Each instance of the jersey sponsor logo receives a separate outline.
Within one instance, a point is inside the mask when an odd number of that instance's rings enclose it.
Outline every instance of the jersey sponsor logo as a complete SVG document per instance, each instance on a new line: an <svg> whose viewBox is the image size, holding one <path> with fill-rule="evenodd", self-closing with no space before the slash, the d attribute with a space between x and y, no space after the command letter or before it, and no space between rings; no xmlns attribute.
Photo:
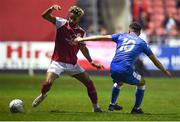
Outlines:
<svg viewBox="0 0 180 122"><path fill-rule="evenodd" d="M75 36L70 36L69 38L65 38L65 39L68 43L70 45L75 45L75 43L73 43L74 37Z"/></svg>
<svg viewBox="0 0 180 122"><path fill-rule="evenodd" d="M65 38L65 39L68 43L69 45L74 46L72 45L77 45L77 43L74 43L73 40L77 37L81 37L81 34L79 33L77 34L70 35L70 37L69 38Z"/></svg>

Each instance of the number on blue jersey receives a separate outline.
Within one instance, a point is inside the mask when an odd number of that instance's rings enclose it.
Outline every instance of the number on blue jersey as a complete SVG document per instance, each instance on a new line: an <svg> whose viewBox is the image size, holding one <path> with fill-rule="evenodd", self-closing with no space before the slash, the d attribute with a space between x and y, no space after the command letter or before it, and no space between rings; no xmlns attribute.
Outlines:
<svg viewBox="0 0 180 122"><path fill-rule="evenodd" d="M136 43L135 40L127 39L129 38L124 38L121 46L119 50L122 51L127 52L131 51L134 47Z"/></svg>

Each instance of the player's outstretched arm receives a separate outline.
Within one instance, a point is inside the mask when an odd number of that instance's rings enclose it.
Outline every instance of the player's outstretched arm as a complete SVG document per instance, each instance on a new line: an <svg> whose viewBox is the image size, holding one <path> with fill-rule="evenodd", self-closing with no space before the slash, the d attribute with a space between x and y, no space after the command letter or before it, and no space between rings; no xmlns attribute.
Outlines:
<svg viewBox="0 0 180 122"><path fill-rule="evenodd" d="M156 67L160 69L163 73L169 77L172 77L171 73L165 69L163 65L161 63L157 58L155 55L150 55L149 57L153 63L154 63Z"/></svg>
<svg viewBox="0 0 180 122"><path fill-rule="evenodd" d="M75 38L74 42L78 42L91 41L112 41L112 36L110 35L98 35L96 36L87 37L83 38L79 37Z"/></svg>
<svg viewBox="0 0 180 122"><path fill-rule="evenodd" d="M51 15L52 11L55 11L53 10L58 11L62 8L58 5L52 5L51 7L46 10L42 13L42 17L50 22L54 24L56 23L56 18Z"/></svg>
<svg viewBox="0 0 180 122"><path fill-rule="evenodd" d="M103 65L99 64L97 64L94 62L93 61L89 53L89 52L88 48L84 45L82 44L80 47L80 49L82 53L86 58L90 64L94 67L98 69L102 69L105 67Z"/></svg>

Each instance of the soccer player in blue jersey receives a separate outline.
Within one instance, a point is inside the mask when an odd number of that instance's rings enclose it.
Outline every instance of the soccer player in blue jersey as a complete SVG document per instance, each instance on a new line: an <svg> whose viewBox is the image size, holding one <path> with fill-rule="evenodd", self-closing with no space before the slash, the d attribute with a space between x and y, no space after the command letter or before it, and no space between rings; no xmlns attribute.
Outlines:
<svg viewBox="0 0 180 122"><path fill-rule="evenodd" d="M132 109L131 113L134 114L142 114L144 113L140 106L142 102L144 94L145 88L145 81L143 77L141 75L134 71L133 66L135 61L138 56L142 53L146 54L155 65L158 68L166 75L170 77L171 77L171 73L164 68L163 66L153 53L146 42L139 37L141 30L141 26L138 22L133 22L133 23L129 25L129 33L119 33L111 35L104 35L81 38L79 37L74 40L75 43L87 41L113 41L117 44L116 48L116 52L110 66L110 73L111 77L113 80L114 84L113 84L111 100L108 110L112 111L115 110L121 110L122 106L118 105L116 102L122 87L123 83L131 84L132 85L136 85L136 91L135 95L136 97L134 106Z"/></svg>

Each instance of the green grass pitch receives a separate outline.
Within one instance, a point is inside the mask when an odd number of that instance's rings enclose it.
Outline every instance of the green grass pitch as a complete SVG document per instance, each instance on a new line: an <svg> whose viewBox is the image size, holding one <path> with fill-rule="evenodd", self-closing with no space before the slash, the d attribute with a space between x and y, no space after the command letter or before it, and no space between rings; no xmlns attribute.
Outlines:
<svg viewBox="0 0 180 122"><path fill-rule="evenodd" d="M109 121L111 120L122 121L126 120L129 121L133 120L138 121L142 121L163 120L161 121L180 120L180 78L146 78L146 90L144 100L142 104L142 108L146 114L140 115L131 115L130 112L134 103L135 95L134 97L135 86L125 85L121 91L118 101L124 108L122 111L98 113L93 113L91 104L86 92L85 87L81 83L74 79L68 76L61 76L53 85L51 90L48 95L48 96L38 108L32 108L31 105L34 98L39 94L41 86L41 81L43 81L45 76L41 75L36 75L32 77L24 75L0 74L0 121L9 120L20 120L29 121L44 120L70 121L91 120L93 121L98 120ZM105 110L107 110L111 93L112 82L109 76L91 76L91 78L94 82L96 86L99 98L99 102L101 107ZM18 98L23 100L25 105L25 113L18 114L14 114L10 113L8 106L9 102L14 98Z"/></svg>

